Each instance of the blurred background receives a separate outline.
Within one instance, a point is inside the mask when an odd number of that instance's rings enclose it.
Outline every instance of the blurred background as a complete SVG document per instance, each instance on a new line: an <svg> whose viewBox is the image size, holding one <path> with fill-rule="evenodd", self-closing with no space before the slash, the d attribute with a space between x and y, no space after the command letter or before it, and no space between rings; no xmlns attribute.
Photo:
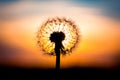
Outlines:
<svg viewBox="0 0 120 80"><path fill-rule="evenodd" d="M62 56L61 57L61 69L69 68L74 67L80 68L81 67L85 67L106 68L113 68L119 65L120 59L119 47L120 25L120 4L119 6L120 1L118 0L0 0L0 66L8 66L26 68L38 68L42 69L55 68L55 56L51 56L45 55L43 53L39 48L37 44L36 35L38 30L42 24L43 23L49 18L54 17L64 17L72 19L75 23L75 24L79 26L80 35L80 40L78 44L75 49L74 49L70 55Z"/></svg>

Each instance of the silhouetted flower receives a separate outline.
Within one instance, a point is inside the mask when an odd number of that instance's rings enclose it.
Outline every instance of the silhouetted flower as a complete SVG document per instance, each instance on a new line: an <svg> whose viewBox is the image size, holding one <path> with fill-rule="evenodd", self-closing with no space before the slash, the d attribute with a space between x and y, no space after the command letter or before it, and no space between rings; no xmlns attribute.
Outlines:
<svg viewBox="0 0 120 80"><path fill-rule="evenodd" d="M61 32L65 34L65 38L62 42L62 46L60 52L60 53L64 55L70 52L71 52L71 51L76 45L78 41L79 36L78 33L77 26L72 21L68 19L68 20L65 18L57 18L59 17L56 18L48 19L45 23L41 25L40 29L39 29L37 34L38 44L44 52L50 55L56 55L55 52L54 47L55 49L55 43L50 40L50 35L55 32Z"/></svg>

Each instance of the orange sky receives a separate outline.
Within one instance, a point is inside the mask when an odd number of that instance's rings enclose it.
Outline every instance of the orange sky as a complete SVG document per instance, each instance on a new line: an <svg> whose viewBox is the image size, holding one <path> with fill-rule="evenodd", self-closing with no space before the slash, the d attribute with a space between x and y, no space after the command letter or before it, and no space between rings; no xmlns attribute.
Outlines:
<svg viewBox="0 0 120 80"><path fill-rule="evenodd" d="M115 65L116 64L116 60L115 56L119 54L117 53L118 49L118 44L119 28L120 24L119 21L113 19L108 17L97 14L101 11L95 8L81 7L73 6L68 4L58 3L57 4L53 3L54 5L47 4L36 6L34 5L36 4L29 4L28 10L29 9L33 7L40 7L40 9L44 9L49 12L47 12L36 14L32 14L27 16L23 16L15 18L12 18L8 20L1 20L1 27L2 25L1 32L1 41L2 39L4 43L7 43L7 45L20 48L20 51L17 51L17 53L9 52L7 53L8 57L4 56L4 55L0 57L0 64L12 65L14 66L33 67L39 67L46 68L55 67L55 56L50 56L42 54L42 53L39 49L39 48L36 44L36 33L38 29L43 22L49 18L54 16L71 18L79 27L81 36L80 41L78 45L73 51L71 55L61 56L61 68L69 67L74 66L92 66L107 67L111 67ZM16 12L19 8L23 8L24 10L25 5L15 8L16 5L13 5L14 6L12 6ZM18 6L23 4L25 3L19 3ZM10 56L9 58L9 55L13 55L12 57ZM49 6L51 7L45 7L47 6L45 5ZM60 5L62 4L63 6Z"/></svg>

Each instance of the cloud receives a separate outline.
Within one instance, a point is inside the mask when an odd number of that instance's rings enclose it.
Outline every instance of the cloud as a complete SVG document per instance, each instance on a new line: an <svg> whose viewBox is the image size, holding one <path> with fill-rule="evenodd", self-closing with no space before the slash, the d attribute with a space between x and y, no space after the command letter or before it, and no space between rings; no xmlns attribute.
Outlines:
<svg viewBox="0 0 120 80"><path fill-rule="evenodd" d="M120 4L119 6L120 1L118 0L72 0L71 3L76 5L81 6L81 5L84 6L96 8L101 9L103 14L101 15L105 16L108 16L119 20L120 18L120 9L119 11L120 7Z"/></svg>
<svg viewBox="0 0 120 80"><path fill-rule="evenodd" d="M49 4L45 2L38 2L40 3L35 2L31 2L30 0L30 2L26 1L20 1L18 2L5 5L4 4L0 6L0 11L1 9L0 15L0 19L3 20L11 19L24 17L29 16L40 14L48 13L48 10L46 5L43 4Z"/></svg>
<svg viewBox="0 0 120 80"><path fill-rule="evenodd" d="M68 6L69 4L69 7L84 7L91 8L89 7L100 10L102 14L99 15L107 16L112 18L117 19L119 20L120 18L120 4L119 6L120 1L118 0L113 0L115 1L111 0L68 0L60 1L50 0L46 0L42 1L44 0L36 1L32 0L28 1L16 0L9 0L11 1L5 0L6 1L2 0L0 2L1 6L0 4L0 18L3 19L8 19L15 18L19 17L30 16L34 14L41 14L43 15L47 13L51 13L54 7L56 8L60 6L59 5L62 7L63 6Z"/></svg>
<svg viewBox="0 0 120 80"><path fill-rule="evenodd" d="M22 51L23 53L23 49L22 48L17 46L18 45L12 45L3 41L0 41L0 59L11 58L15 57L21 53Z"/></svg>
<svg viewBox="0 0 120 80"><path fill-rule="evenodd" d="M36 52L33 52L29 50L25 49L24 48L17 45L8 43L3 41L0 41L0 66L10 66L25 67L32 67L32 66L36 67L34 66L38 67L39 66L44 68L46 63L42 62L45 61L39 54L39 56L37 55L36 57Z"/></svg>
<svg viewBox="0 0 120 80"><path fill-rule="evenodd" d="M27 16L31 16L40 15L38 16L50 15L51 17L51 13L53 15L58 15L56 16L61 15L73 15L75 16L79 14L75 14L73 13L78 13L82 11L87 11L83 9L85 8L84 6L84 8L80 6L81 7L77 7L73 5L70 5L74 3L70 3L69 0L61 1L48 0L42 1L35 1L31 0L33 1L18 1L18 2L5 5L0 5L0 19L3 20L7 20L17 18L23 18ZM89 13L89 8L88 11ZM87 6L86 8L88 8ZM94 11L93 12L94 14Z"/></svg>
<svg viewBox="0 0 120 80"><path fill-rule="evenodd" d="M20 0L0 0L0 3L3 4L7 4L15 2L18 2Z"/></svg>

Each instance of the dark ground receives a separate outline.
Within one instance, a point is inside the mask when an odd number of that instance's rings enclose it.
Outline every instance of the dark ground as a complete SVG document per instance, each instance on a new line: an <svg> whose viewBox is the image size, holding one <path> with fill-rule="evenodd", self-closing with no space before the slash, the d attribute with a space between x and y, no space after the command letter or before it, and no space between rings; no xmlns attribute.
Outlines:
<svg viewBox="0 0 120 80"><path fill-rule="evenodd" d="M55 69L43 69L33 68L29 69L25 68L11 67L0 67L0 80L7 80L5 79L9 80L7 79L14 80L26 80L24 79L29 80L27 79L34 80L38 79L41 80L82 80L80 79L85 80L85 79L89 80L93 79L98 80L98 79L102 80L106 79L106 80L110 79L111 80L120 80L120 73L119 68L104 69L102 68L85 68L83 67L79 68L75 68L61 69L59 73L59 78L56 79L56 73Z"/></svg>

